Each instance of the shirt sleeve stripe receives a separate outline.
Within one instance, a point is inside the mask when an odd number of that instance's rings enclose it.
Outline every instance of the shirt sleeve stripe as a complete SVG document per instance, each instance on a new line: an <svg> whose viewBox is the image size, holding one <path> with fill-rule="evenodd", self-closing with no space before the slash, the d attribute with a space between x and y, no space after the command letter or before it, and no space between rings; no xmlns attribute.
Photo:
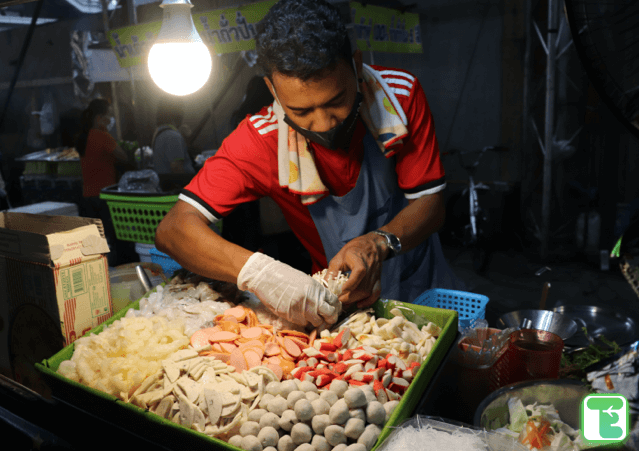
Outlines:
<svg viewBox="0 0 639 451"><path fill-rule="evenodd" d="M267 113L264 115L258 114L252 115L249 119L254 125L257 121L264 120L272 120L275 116L272 106L267 109Z"/></svg>
<svg viewBox="0 0 639 451"><path fill-rule="evenodd" d="M392 85L399 85L409 87L407 88L412 89L413 84L414 83L409 81L401 79L392 79L388 78L390 79L385 79L388 84L392 87Z"/></svg>
<svg viewBox="0 0 639 451"><path fill-rule="evenodd" d="M409 189L404 189L404 193L412 194L419 193L423 191L439 187L445 185L445 175L443 177Z"/></svg>
<svg viewBox="0 0 639 451"><path fill-rule="evenodd" d="M275 123L274 124L267 126L258 130L259 134L262 135L263 135L273 130L274 130L278 129L278 125L279 124Z"/></svg>
<svg viewBox="0 0 639 451"><path fill-rule="evenodd" d="M378 72L385 78L388 76L392 76L390 75L396 76L400 76L408 79L412 81L416 78L408 73L399 71L391 70L383 70Z"/></svg>
<svg viewBox="0 0 639 451"><path fill-rule="evenodd" d="M443 184L433 188L431 188L414 193L405 193L405 198L410 199L408 200L417 199L426 195L430 195L444 190L446 186L446 183Z"/></svg>
<svg viewBox="0 0 639 451"><path fill-rule="evenodd" d="M191 192L183 189L181 193L179 194L178 199L183 201L189 204L194 207L207 218L210 222L215 223L219 221L223 216L218 213L199 198L198 196Z"/></svg>
<svg viewBox="0 0 639 451"><path fill-rule="evenodd" d="M253 126L257 129L266 124L276 122L277 120L274 116L273 118L267 119L261 119L255 122L252 122Z"/></svg>
<svg viewBox="0 0 639 451"><path fill-rule="evenodd" d="M390 87L391 91L395 94L399 95L410 96L410 91L403 89L396 88Z"/></svg>

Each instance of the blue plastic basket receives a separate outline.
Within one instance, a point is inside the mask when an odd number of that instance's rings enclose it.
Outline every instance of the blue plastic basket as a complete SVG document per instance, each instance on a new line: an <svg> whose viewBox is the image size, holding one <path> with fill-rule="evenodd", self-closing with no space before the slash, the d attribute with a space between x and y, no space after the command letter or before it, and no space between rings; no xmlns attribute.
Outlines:
<svg viewBox="0 0 639 451"><path fill-rule="evenodd" d="M159 251L155 247L150 250L152 264L153 263L159 264L162 268L164 272L167 277L172 277L174 272L182 268L181 265L174 260L168 255Z"/></svg>
<svg viewBox="0 0 639 451"><path fill-rule="evenodd" d="M459 318L459 329L471 326L473 321L485 318L485 311L489 298L483 295L462 291L435 288L426 291L413 301L414 304L438 308L457 310Z"/></svg>

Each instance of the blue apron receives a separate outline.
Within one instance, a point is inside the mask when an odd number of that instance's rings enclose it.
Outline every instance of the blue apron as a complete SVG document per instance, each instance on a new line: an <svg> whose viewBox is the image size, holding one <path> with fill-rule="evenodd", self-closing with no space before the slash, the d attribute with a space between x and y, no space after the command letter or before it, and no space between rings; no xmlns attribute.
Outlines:
<svg viewBox="0 0 639 451"><path fill-rule="evenodd" d="M368 131L364 138L364 155L356 186L344 196L329 196L314 204L308 206L312 218L320 236L328 262L352 239L377 229L390 222L409 202L398 187L394 158L387 158L381 153L373 136ZM381 298L412 302L424 291L431 288L464 289L463 284L454 274L445 260L437 233L417 247L397 257L389 259L383 263L381 281Z"/></svg>

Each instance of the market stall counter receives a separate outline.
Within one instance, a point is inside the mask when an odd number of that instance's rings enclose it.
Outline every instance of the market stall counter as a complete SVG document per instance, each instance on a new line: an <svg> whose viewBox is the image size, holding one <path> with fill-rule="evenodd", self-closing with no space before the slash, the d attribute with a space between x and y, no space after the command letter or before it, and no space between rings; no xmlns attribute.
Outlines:
<svg viewBox="0 0 639 451"><path fill-rule="evenodd" d="M288 437L296 447L305 443L330 449L340 444L349 445L359 443L368 451L379 445L395 426L411 416L457 336L458 314L454 311L384 300L377 301L370 312L358 312L333 330L310 334L261 323L249 307L227 305L210 324L187 325L186 344L160 357L157 363L136 361L147 369L147 374L135 376L136 382L122 391L106 388L104 379L88 384L86 362L73 357L92 335L108 342L106 331L115 330L129 321L145 322L144 314L162 311L160 301L173 287L166 285L155 290L92 331L80 341L72 344L37 366L52 388L54 397L64 404L98 417L100 422L106 422L151 442L171 449L196 448L253 449L277 446L280 435ZM92 363L105 370L115 361ZM411 333L416 344L409 347ZM205 289L199 284L190 290ZM190 311L198 308L191 302ZM195 387L204 380L203 388ZM89 356L83 347L82 355Z"/></svg>

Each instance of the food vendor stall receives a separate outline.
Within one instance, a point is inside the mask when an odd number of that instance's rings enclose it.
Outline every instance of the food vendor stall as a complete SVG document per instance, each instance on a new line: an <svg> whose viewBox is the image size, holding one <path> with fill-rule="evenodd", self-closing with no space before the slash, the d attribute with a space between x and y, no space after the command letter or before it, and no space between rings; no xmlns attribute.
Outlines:
<svg viewBox="0 0 639 451"><path fill-rule="evenodd" d="M527 315L493 329L484 318L488 297L465 291L424 287L455 285L436 235L444 215L441 193L445 179L433 133L418 149L435 161L428 170L408 162L399 170L387 158L433 124L429 113L410 124L403 108L414 100L427 110L420 86L409 72L365 67L358 52L350 61L322 68L323 77L295 94L296 85L277 72L268 85L279 97L276 106L306 111L311 91L341 103L337 127L311 131L312 121L267 107L240 128L181 194L143 196L103 191L120 239L161 247L198 275L178 266L168 281L147 290L143 297L116 309L110 292L104 232L99 221L63 220L31 216L3 216L0 252L7 313L8 355L17 384L1 378L2 419L28 447L78 449L90 446L152 446L159 449L205 448L253 451L357 451L421 449L574 450L593 440L589 423L578 425L575 419L580 403L591 390L617 394L606 412L601 402L590 410L620 417L636 408L637 343L606 343L600 332L581 349L567 344L577 330ZM302 218L294 224L299 238L308 237L314 265L328 269L309 275L259 252L250 253L210 232L209 227L234 208L247 185L244 181L276 188L249 194L281 196L280 203ZM193 94L206 82L213 62L190 17L190 2L164 0L166 18L181 16L189 27L198 57L182 52L170 58L158 56L178 34L163 22L149 57L151 78L164 90L177 95ZM341 186L341 177L317 176L310 145L347 150L354 135L344 136L343 131L359 130L362 153L351 170L353 186ZM375 267L361 298L341 300L357 290L344 287ZM579 311L587 339L603 317L601 310L589 309L591 325ZM183 59L191 84L169 73L178 56ZM604 439L620 439L629 433L630 420L624 428L610 424ZM349 258L362 248L375 256L368 267ZM629 339L637 335L632 319L611 315L627 329ZM594 350L598 361L611 356L611 361L580 364L577 359ZM577 368L589 382L559 380L560 375L575 377ZM379 297L382 287L398 295ZM262 181L263 173L277 174L274 180ZM260 144L274 153L254 152ZM37 341L42 330L53 339ZM407 151L416 163L426 159ZM312 300L309 287L322 295ZM324 199L334 202L327 206L315 205ZM334 33L343 45L345 32ZM195 74L199 62L205 76ZM238 25L246 18L236 11ZM567 306L555 316L571 313ZM369 96L375 86L380 97ZM604 351L594 340L609 346ZM243 142L248 135L257 143Z"/></svg>
<svg viewBox="0 0 639 451"><path fill-rule="evenodd" d="M92 422L112 424L135 440L177 449L185 444L230 449L296 448L309 443L316 449L334 449L341 444L352 446L358 443L365 449L393 449L409 438L401 436L385 441L393 430L444 432L456 437L460 426L464 433L497 429L489 415L509 410L508 400L514 396L526 405L552 403L566 422L577 429L574 410L590 388L579 380L536 378L511 385L513 369L502 382L492 382L482 403L475 403L470 419L465 421L473 386L481 391L482 377L489 381L493 365L504 367L503 360L509 340L495 338L505 332L489 328L494 343L506 343L488 372L473 371L465 376L472 387L451 387L450 364L459 372L468 371L473 365L459 366L459 354L470 340L458 334L458 314L454 311L379 299L370 310L348 315L335 329L304 331L269 313L252 295L247 297L227 285L181 271L170 283L157 287L76 342L36 366L53 388L55 402L77 412L100 413ZM513 446L513 437L496 432L471 437L489 444L495 441ZM460 399L447 390L457 390L469 399L455 405Z"/></svg>
<svg viewBox="0 0 639 451"><path fill-rule="evenodd" d="M475 434L464 439L513 445L512 437L478 431L499 429L491 415L514 408L507 401L515 395L526 409L536 402L554 404L562 420L575 429L574 410L589 386L578 380L539 379L520 383L504 361L515 356L509 352L511 334L527 331L542 332L538 321L521 331L519 327L487 328L482 307L469 315L467 304L457 309L427 292L421 298L433 298L433 307L380 299L369 309L343 315L335 326L323 330L302 328L272 314L250 293L239 291L234 284L218 282L179 269L168 283L156 286L143 297L35 365L48 391L44 396L22 385L3 377L0 382L3 421L10 423L21 441L41 440L44 447L80 448L95 437L95 430L109 431L101 440L110 446L125 443L169 449L193 448L264 449L274 445L289 450L308 444L317 449L340 449L360 443L358 449L388 449L420 435L390 435L394 429L411 434L445 434ZM621 383L611 366L593 372L592 387ZM331 290L338 292L345 277L324 281ZM458 292L459 299L479 298L471 293ZM623 348L636 356L636 345ZM636 369L635 360L625 358Z"/></svg>

